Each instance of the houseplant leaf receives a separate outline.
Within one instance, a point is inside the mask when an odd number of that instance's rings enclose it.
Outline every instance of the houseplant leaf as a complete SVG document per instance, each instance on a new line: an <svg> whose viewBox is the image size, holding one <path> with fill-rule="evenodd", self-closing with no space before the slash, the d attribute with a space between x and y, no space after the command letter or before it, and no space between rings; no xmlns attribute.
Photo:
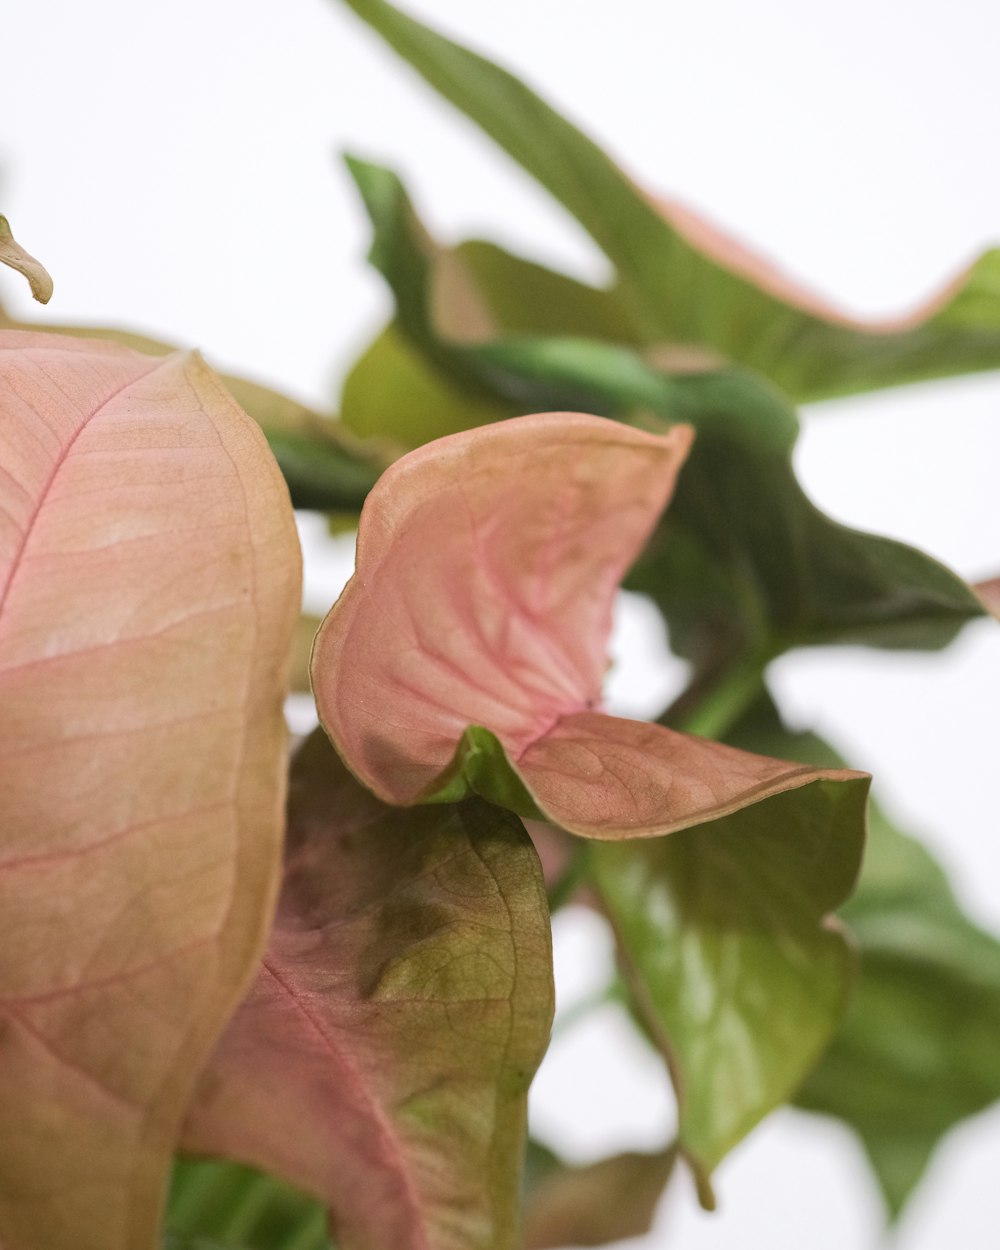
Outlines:
<svg viewBox="0 0 1000 1250"><path fill-rule="evenodd" d="M198 1244L208 1241L227 1250L330 1250L326 1211L320 1202L295 1190L274 1177L226 1160L178 1158L175 1163L165 1221L167 1250L176 1242Z"/></svg>
<svg viewBox="0 0 1000 1250"><path fill-rule="evenodd" d="M443 418L453 413L463 428L522 410L524 404L570 405L631 421L688 421L699 433L665 527L658 527L627 583L654 598L668 619L673 649L707 671L749 655L759 664L790 646L855 641L884 646L936 648L946 645L966 621L982 613L982 605L965 583L937 562L907 545L838 525L815 508L799 487L790 462L798 427L796 416L775 390L747 373L731 370L668 376L631 351L590 340L507 336L470 346L448 341L431 316L433 268L439 251L427 238L398 179L389 172L353 159L349 164L376 226L372 255L397 297L399 328L424 358L424 372L441 380L428 397L415 385L399 419L378 432L410 447L442 432ZM392 331L393 353L372 358L368 377L378 369L383 391L403 349L398 331ZM364 377L355 376L353 390L356 404ZM402 390L410 373L402 371L398 386Z"/></svg>
<svg viewBox="0 0 1000 1250"><path fill-rule="evenodd" d="M113 345L9 331L0 335L0 701L0 1018L0 1243L12 1250L136 1250L153 1246L176 1135L202 1061L244 991L263 944L278 879L284 782L286 659L300 594L300 561L288 493L260 434L196 355L152 359Z"/></svg>
<svg viewBox="0 0 1000 1250"><path fill-rule="evenodd" d="M529 1168L534 1161L534 1175L527 1189L524 1207L524 1250L542 1250L565 1246L598 1246L645 1234L650 1229L657 1204L674 1169L677 1153L675 1147L655 1152L625 1152L582 1166L569 1166L535 1143L530 1143Z"/></svg>
<svg viewBox="0 0 1000 1250"><path fill-rule="evenodd" d="M329 1204L333 1231L340 1250L515 1250L518 1182L524 1144L527 1088L548 1042L553 1002L549 924L538 861L518 821L480 801L406 811L388 808L361 788L339 762L320 731L299 751L293 766L285 881L270 945L254 987L232 1021L203 1077L184 1136L185 1149L234 1157L281 1175Z"/></svg>
<svg viewBox="0 0 1000 1250"><path fill-rule="evenodd" d="M382 448L364 444L349 435L334 418L322 415L293 399L259 383L230 374L219 377L239 405L260 425L287 481L296 508L358 511L364 498L389 459ZM148 336L115 328L23 322L10 317L0 305L0 330L36 331L113 342L152 356L164 356L176 352L176 346Z"/></svg>
<svg viewBox="0 0 1000 1250"><path fill-rule="evenodd" d="M788 1100L821 1055L842 1016L856 965L852 946L828 916L851 892L861 859L867 786L818 781L714 821L708 837L692 829L650 842L588 847L588 880L617 933L620 965L647 1033L666 1058L679 1097L679 1145L706 1193L709 1172L766 1114Z"/></svg>
<svg viewBox="0 0 1000 1250"><path fill-rule="evenodd" d="M891 1213L897 1214L915 1187L940 1138L955 1124L1000 1099L1000 942L971 922L958 904L942 869L919 842L896 829L876 804L871 804L867 853L857 890L840 912L860 946L861 971L849 1008L833 1042L795 1097L800 1106L844 1118L861 1136ZM834 766L842 762L834 749L813 734L787 731L766 699L749 711L730 739L748 749L776 751L804 762Z"/></svg>
<svg viewBox="0 0 1000 1250"><path fill-rule="evenodd" d="M627 311L617 342L635 337L649 345L694 345L764 373L795 398L804 401L1000 366L1000 250L989 251L922 309L884 324L851 321L788 280L770 265L675 202L658 202L641 190L602 150L510 73L420 23L383 0L346 0L347 5L373 28L440 93L475 122L578 220L615 266L619 278L615 296Z"/></svg>
<svg viewBox="0 0 1000 1250"><path fill-rule="evenodd" d="M399 804L458 799L470 792L592 838L650 837L714 819L745 805L818 780L855 781L861 774L819 773L653 725L606 716L599 708L613 598L621 578L656 523L691 441L688 426L656 436L596 417L563 413L528 416L435 441L397 461L381 478L361 512L356 573L319 630L313 652L312 677L321 723L354 773L382 799Z"/></svg>

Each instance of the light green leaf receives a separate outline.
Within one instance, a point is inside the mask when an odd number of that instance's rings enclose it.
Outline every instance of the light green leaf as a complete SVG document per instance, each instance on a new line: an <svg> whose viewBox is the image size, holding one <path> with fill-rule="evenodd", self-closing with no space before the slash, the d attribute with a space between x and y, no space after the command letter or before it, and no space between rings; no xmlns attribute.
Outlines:
<svg viewBox="0 0 1000 1250"><path fill-rule="evenodd" d="M940 1138L956 1123L1000 1099L1000 942L973 924L962 912L940 867L917 841L896 829L875 804L870 807L868 850L858 889L840 912L861 947L861 972L848 1012L831 1047L796 1096L800 1106L838 1116L859 1132L891 1212L896 1215L916 1186ZM771 706L761 706L742 723L730 740L746 749L779 751L793 759L831 766L842 764L836 752L814 735L790 733L781 726Z"/></svg>
<svg viewBox="0 0 1000 1250"><path fill-rule="evenodd" d="M340 400L341 420L350 432L362 439L381 439L402 451L453 432L515 414L514 406L488 397L480 388L470 390L427 361L394 323L385 328L358 359L345 380Z"/></svg>
<svg viewBox="0 0 1000 1250"><path fill-rule="evenodd" d="M627 311L627 331L649 344L694 345L764 373L799 400L809 400L1000 366L1000 251L990 251L923 309L884 325L853 322L797 288L769 265L679 207L655 203L588 138L510 73L423 25L383 0L344 0L449 101L473 120L575 217L616 266L619 282L615 297Z"/></svg>
<svg viewBox="0 0 1000 1250"><path fill-rule="evenodd" d="M707 1176L719 1161L765 1115L790 1097L830 1040L844 1008L854 968L851 946L828 916L849 894L861 859L867 779L837 784L822 780L719 819L700 830L683 831L653 842L589 845L590 877L617 934L622 968L644 1026L667 1060L679 1098L679 1145L707 1191Z"/></svg>
<svg viewBox="0 0 1000 1250"><path fill-rule="evenodd" d="M183 1246L194 1250L204 1245L235 1250L330 1250L326 1213L321 1203L295 1190L278 1179L242 1165L221 1160L176 1159L165 1222L165 1250Z"/></svg>

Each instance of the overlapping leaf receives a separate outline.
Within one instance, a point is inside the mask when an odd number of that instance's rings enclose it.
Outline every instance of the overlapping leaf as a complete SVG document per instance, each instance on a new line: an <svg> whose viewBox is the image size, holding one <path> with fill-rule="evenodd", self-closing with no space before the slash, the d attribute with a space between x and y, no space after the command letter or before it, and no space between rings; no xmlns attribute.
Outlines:
<svg viewBox="0 0 1000 1250"><path fill-rule="evenodd" d="M345 388L345 418L363 423L389 387L410 393L396 420L362 428L412 447L441 433L446 418L463 427L509 415L527 406L576 407L633 421L690 421L699 434L665 526L659 527L627 583L655 598L669 622L673 649L708 670L745 654L763 660L791 646L829 642L861 642L885 646L939 647L947 644L965 621L982 613L982 605L966 585L937 562L906 545L837 525L812 505L795 480L790 459L797 432L796 416L769 386L740 371L665 375L630 351L586 339L501 337L489 344L463 345L444 338L432 317L434 274L439 252L427 239L397 178L389 172L354 160L350 163L376 227L372 256L397 297L399 323L377 342ZM363 392L377 374L378 386L366 404ZM414 368L431 387L411 385Z"/></svg>
<svg viewBox="0 0 1000 1250"><path fill-rule="evenodd" d="M876 805L872 805L867 856L857 891L840 912L861 946L861 972L848 1012L832 1045L796 1096L802 1106L842 1117L860 1134L891 1211L896 1214L915 1187L939 1139L954 1124L1000 1098L1000 942L970 922L957 903L942 870L919 843L895 829ZM731 737L742 747L772 751L815 764L838 765L838 755L816 736L785 731L770 705L757 706Z"/></svg>
<svg viewBox="0 0 1000 1250"><path fill-rule="evenodd" d="M184 1136L185 1148L233 1157L277 1173L328 1203L338 1247L348 1250L514 1250L528 1085L547 1045L552 1009L551 956L547 909L537 857L517 820L479 801L405 811L387 808L353 781L319 731L300 750L293 767L284 886L271 942L255 985L221 1041L204 1077Z"/></svg>
<svg viewBox="0 0 1000 1250"><path fill-rule="evenodd" d="M683 207L648 197L590 140L508 72L409 17L383 0L344 0L447 99L479 125L578 220L617 268L618 282L611 300L626 311L612 339L669 347L692 346L761 371L797 399L806 400L1000 366L1000 251L990 251L923 308L893 322L865 324L837 313Z"/></svg>
<svg viewBox="0 0 1000 1250"><path fill-rule="evenodd" d="M588 847L588 877L616 931L622 968L649 1036L665 1055L679 1098L679 1144L703 1184L715 1164L767 1114L789 1099L830 1041L845 1006L855 964L852 948L838 928L824 920L851 892L861 859L866 786L818 781L716 821L706 837L691 829L651 843Z"/></svg>
<svg viewBox="0 0 1000 1250"><path fill-rule="evenodd" d="M624 1152L581 1167L564 1164L551 1152L532 1141L528 1156L529 1182L526 1187L524 1250L544 1250L565 1246L599 1246L644 1234L650 1229L657 1204L673 1170L678 1152L673 1147L657 1152Z"/></svg>
<svg viewBox="0 0 1000 1250"><path fill-rule="evenodd" d="M330 1250L326 1211L320 1202L295 1190L274 1177L229 1161L181 1158L175 1163L166 1215L163 1250L199 1250L207 1244L225 1250Z"/></svg>
<svg viewBox="0 0 1000 1250"><path fill-rule="evenodd" d="M382 477L361 512L356 573L318 632L311 671L321 722L356 775L385 801L406 804L478 793L526 816L542 815L568 831L599 839L651 837L716 819L749 804L826 777L836 785L857 780L861 774L819 773L652 725L606 716L599 708L613 599L622 575L656 523L690 443L689 427L677 426L659 437L586 414L558 413L525 417L438 440L396 462Z"/></svg>
<svg viewBox="0 0 1000 1250"><path fill-rule="evenodd" d="M259 433L197 356L152 359L109 344L10 332L0 335L0 978L0 1241L7 1250L138 1250L152 1246L177 1132L202 1060L245 989L263 944L277 883L283 806L285 734L282 707L291 631L299 607L299 554L287 491Z"/></svg>
<svg viewBox="0 0 1000 1250"><path fill-rule="evenodd" d="M258 383L233 375L221 375L221 380L240 406L260 425L283 472L296 507L356 511L390 457L386 449L362 443L346 434L337 420L319 414L299 402ZM0 305L0 330L36 331L113 342L152 356L165 356L177 350L174 345L140 334L115 328L22 322L10 317Z"/></svg>

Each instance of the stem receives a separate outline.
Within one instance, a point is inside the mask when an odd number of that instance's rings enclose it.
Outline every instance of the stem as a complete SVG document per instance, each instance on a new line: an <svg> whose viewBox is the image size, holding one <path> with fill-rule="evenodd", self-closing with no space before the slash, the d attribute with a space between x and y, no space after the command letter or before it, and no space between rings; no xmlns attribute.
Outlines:
<svg viewBox="0 0 1000 1250"><path fill-rule="evenodd" d="M581 847L572 853L571 857L563 871L548 890L548 904L551 915L569 902L586 876L586 869L584 848Z"/></svg>
<svg viewBox="0 0 1000 1250"><path fill-rule="evenodd" d="M767 666L777 653L770 649L747 652L719 673L707 678L697 678L660 720L681 731L716 740L724 738L764 689L764 676Z"/></svg>

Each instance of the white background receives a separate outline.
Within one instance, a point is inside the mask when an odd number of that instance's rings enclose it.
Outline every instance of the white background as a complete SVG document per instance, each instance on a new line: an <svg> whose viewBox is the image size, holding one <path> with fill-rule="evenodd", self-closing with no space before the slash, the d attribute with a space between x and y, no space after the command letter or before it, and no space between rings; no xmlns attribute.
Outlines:
<svg viewBox="0 0 1000 1250"><path fill-rule="evenodd" d="M5 6L0 44L0 203L21 242L52 269L57 295L40 317L128 325L203 348L216 364L255 375L317 404L332 405L343 370L390 306L377 278L362 263L368 231L336 152L347 149L393 165L406 176L427 219L447 239L478 232L594 280L607 272L602 258L558 208L331 0L175 0L169 5L123 0L35 0ZM869 315L904 310L999 237L1000 8L984 0L843 0L834 7L793 0L704 0L683 6L646 0L506 0L505 4L412 0L409 8L514 68L608 147L639 181L704 209L850 311ZM1000 665L1000 629L983 621L944 656L905 656L846 649L788 656L774 670L783 705L801 725L814 725L872 773L892 815L933 844L973 914L1000 930L1000 857L994 788ZM838 518L919 544L972 579L1000 571L998 482L1000 374L826 405L808 413L796 465L814 499ZM726 1250L862 1250L880 1243L880 1208L853 1141L841 1128L786 1111L764 1124L718 1172L721 1214L701 1216L683 1184L663 1205L654 1234L633 1246ZM657 1065L631 1042L612 1013L557 1041L536 1086L534 1117L556 1145L581 1161L623 1146L660 1144L672 1113ZM994 1246L1000 1114L992 1111L949 1136L898 1235L898 1250ZM595 980L608 953L592 922L571 912L556 925L565 1002ZM619 634L618 706L641 711L643 658L652 645L637 609ZM13 312L35 315L19 279L0 275L2 298ZM310 578L314 607L337 591L318 562ZM680 678L664 663L664 691Z"/></svg>

